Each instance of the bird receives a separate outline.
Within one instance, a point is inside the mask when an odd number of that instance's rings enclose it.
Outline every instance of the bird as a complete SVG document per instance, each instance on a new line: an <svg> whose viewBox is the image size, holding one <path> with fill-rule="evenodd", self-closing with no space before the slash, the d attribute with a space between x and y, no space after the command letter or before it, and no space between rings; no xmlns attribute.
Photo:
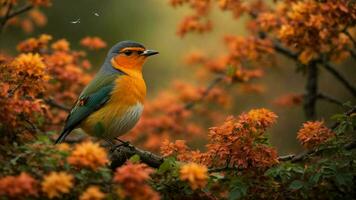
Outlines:
<svg viewBox="0 0 356 200"><path fill-rule="evenodd" d="M138 121L143 111L143 104L146 94L146 85L142 73L142 68L148 57L158 54L158 51L146 49L144 45L134 41L126 40L117 43L110 49L100 69L89 84L84 88L70 112L66 120L62 131L55 143L57 144L63 142L73 129L79 128L83 129L86 133L96 138L103 139L109 142L130 131Z"/></svg>

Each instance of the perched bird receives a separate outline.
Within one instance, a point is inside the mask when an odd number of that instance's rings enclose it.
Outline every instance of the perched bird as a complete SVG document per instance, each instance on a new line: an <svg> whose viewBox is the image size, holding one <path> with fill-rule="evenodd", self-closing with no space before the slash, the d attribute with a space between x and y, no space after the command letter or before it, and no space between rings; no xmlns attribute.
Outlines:
<svg viewBox="0 0 356 200"><path fill-rule="evenodd" d="M132 129L139 119L143 110L143 104L146 94L146 86L142 74L142 68L148 57L157 54L157 51L146 49L142 44L132 41L122 41L113 46L109 51L105 60L101 68L92 81L84 89L81 93L77 101L67 118L63 130L56 143L62 142L70 133L74 129L80 127L88 134L101 139L104 139L109 142Z"/></svg>

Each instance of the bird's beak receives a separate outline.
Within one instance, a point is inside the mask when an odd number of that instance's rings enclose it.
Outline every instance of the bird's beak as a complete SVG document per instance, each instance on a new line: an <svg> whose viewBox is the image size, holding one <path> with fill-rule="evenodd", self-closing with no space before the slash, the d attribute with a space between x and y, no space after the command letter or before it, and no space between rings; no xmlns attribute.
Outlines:
<svg viewBox="0 0 356 200"><path fill-rule="evenodd" d="M148 56L146 57L158 54L160 52L153 50L146 50L140 55Z"/></svg>

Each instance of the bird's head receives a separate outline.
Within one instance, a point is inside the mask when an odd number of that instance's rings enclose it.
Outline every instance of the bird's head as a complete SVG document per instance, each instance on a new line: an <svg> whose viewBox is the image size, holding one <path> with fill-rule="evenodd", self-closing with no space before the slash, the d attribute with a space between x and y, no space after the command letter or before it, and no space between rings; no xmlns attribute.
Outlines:
<svg viewBox="0 0 356 200"><path fill-rule="evenodd" d="M108 54L107 58L113 68L127 73L130 71L137 71L141 72L143 64L144 64L148 57L153 55L158 54L158 52L153 50L149 50L147 49L141 44L137 42L131 41L122 41L113 46L110 50Z"/></svg>

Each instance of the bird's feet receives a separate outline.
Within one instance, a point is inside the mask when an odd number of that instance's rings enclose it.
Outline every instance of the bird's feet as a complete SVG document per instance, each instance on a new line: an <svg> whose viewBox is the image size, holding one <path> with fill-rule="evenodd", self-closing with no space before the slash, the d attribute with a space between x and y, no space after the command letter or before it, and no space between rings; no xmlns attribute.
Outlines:
<svg viewBox="0 0 356 200"><path fill-rule="evenodd" d="M116 138L114 139L120 142L120 144L118 144L112 145L111 149L110 150L111 154L113 152L118 148L122 146L129 147L130 145L131 144L127 141L124 141L120 139Z"/></svg>
<svg viewBox="0 0 356 200"><path fill-rule="evenodd" d="M116 138L114 139L118 141L122 143L118 145L122 146L128 146L131 144L127 141L124 141L118 138Z"/></svg>

